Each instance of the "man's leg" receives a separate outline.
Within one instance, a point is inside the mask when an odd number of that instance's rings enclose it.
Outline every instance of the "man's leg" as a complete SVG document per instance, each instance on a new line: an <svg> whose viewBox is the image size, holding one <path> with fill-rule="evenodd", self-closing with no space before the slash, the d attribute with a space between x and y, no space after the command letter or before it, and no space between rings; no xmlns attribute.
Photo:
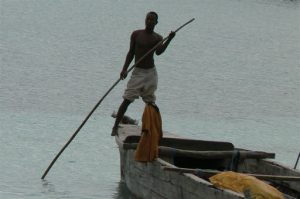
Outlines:
<svg viewBox="0 0 300 199"><path fill-rule="evenodd" d="M112 130L111 136L114 136L118 134L118 126L122 119L128 107L131 102L130 100L124 99L124 100L120 106L118 111L117 114L116 118L115 123Z"/></svg>

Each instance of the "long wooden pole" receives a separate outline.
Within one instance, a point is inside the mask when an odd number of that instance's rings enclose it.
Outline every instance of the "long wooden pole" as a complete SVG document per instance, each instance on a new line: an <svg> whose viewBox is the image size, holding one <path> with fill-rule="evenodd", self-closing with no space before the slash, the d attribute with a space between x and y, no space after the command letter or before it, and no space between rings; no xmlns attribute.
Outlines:
<svg viewBox="0 0 300 199"><path fill-rule="evenodd" d="M119 78L108 90L98 102L86 117L81 124L74 133L68 141L59 152L52 161L46 170L41 178L42 179L44 179L48 173L51 168L54 164L58 158L68 146L76 136L88 120L104 99L119 82L120 82L121 78ZM168 36L165 38L156 45L151 49L136 62L135 63L131 68L129 68L127 72L129 72L144 59L144 58L157 49L158 45L159 46L170 37ZM175 33L177 32L185 26L195 20L194 19L194 18L185 23L174 31Z"/></svg>
<svg viewBox="0 0 300 199"><path fill-rule="evenodd" d="M295 163L294 168L295 170L297 167L300 156L300 153L299 151L298 157Z"/></svg>

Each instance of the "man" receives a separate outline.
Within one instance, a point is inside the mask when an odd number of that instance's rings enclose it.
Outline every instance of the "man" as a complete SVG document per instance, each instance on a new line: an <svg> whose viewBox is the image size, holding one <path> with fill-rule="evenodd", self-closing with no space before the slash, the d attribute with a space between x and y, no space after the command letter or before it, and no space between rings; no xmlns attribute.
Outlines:
<svg viewBox="0 0 300 199"><path fill-rule="evenodd" d="M135 67L132 73L130 80L128 81L127 88L125 91L123 96L124 100L120 106L118 111L113 129L111 135L114 136L118 134L118 126L124 115L130 103L137 99L138 99L140 95L145 103L155 103L156 98L154 94L157 88L158 79L153 57L155 51L156 55L161 55L166 49L170 42L175 36L175 32L171 32L168 38L165 42L161 42L163 40L162 36L153 31L158 21L158 17L157 13L153 12L149 12L146 16L145 23L145 29L137 30L131 34L130 45L123 68L120 74L120 79L125 79L127 76L127 70L134 57L136 62L140 60L140 61ZM155 48L157 49L141 60L140 59L155 46L160 42L162 44Z"/></svg>

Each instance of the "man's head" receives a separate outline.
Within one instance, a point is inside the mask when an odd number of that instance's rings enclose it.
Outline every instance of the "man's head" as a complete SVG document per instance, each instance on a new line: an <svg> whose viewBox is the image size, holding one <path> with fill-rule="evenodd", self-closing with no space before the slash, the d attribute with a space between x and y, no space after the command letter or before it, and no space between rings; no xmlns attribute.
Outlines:
<svg viewBox="0 0 300 199"><path fill-rule="evenodd" d="M146 30L150 32L152 32L153 31L155 26L158 22L158 14L156 12L150 11L152 12L148 12L146 16L145 22Z"/></svg>

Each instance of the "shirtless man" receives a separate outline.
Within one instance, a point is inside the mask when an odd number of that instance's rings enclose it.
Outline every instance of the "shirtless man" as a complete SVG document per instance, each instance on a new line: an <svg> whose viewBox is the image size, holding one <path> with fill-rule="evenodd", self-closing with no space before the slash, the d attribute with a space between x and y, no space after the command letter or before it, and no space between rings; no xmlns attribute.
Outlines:
<svg viewBox="0 0 300 199"><path fill-rule="evenodd" d="M153 57L155 52L157 56L160 55L164 52L175 35L175 32L171 32L167 40L157 47L156 50L152 52L137 64L134 69L131 77L127 84L127 88L124 93L123 97L124 99L118 110L114 126L112 130L111 136L114 136L118 134L118 126L122 119L130 103L137 99L138 99L140 95L145 103L155 103L156 98L154 94L157 88L158 79ZM120 79L125 79L127 76L127 70L134 57L136 62L148 52L156 45L163 40L162 36L153 31L158 21L158 17L157 13L153 12L149 12L146 16L145 23L145 29L137 30L131 34L130 45L123 68L120 74Z"/></svg>

